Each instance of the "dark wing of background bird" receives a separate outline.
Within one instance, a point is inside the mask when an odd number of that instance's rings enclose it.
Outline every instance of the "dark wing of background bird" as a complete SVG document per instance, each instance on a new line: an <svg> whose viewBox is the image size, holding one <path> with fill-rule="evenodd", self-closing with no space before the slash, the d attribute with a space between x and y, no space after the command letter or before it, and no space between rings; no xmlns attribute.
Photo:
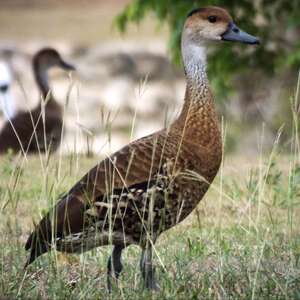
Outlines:
<svg viewBox="0 0 300 300"><path fill-rule="evenodd" d="M35 110L30 112L20 112L10 121L6 122L0 133L0 152L4 152L10 149L16 152L20 150L24 151L24 153L31 152L45 151L45 147L51 147L51 150L55 150L59 144L62 128L62 121L60 117L56 115L47 115L46 123L44 123L40 110ZM44 141L46 136L46 142Z"/></svg>

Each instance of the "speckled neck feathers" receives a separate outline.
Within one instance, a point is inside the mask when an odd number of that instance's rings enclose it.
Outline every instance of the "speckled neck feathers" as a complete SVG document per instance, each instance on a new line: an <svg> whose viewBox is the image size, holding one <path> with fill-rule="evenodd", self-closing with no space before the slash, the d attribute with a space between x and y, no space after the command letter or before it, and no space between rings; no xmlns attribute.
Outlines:
<svg viewBox="0 0 300 300"><path fill-rule="evenodd" d="M208 89L209 85L207 76L206 71L206 49L205 45L197 44L189 40L183 33L182 42L182 54L187 83L187 90L194 90L198 93L190 95L194 101L200 101L207 100L208 94Z"/></svg>
<svg viewBox="0 0 300 300"><path fill-rule="evenodd" d="M185 134L187 141L192 140L200 146L218 148L218 153L220 152L221 138L218 119L214 106L213 95L210 89L206 71L206 47L205 42L201 42L196 43L190 40L188 36L183 33L182 40L182 54L187 83L184 104L180 115L178 119L175 123L175 127L184 127Z"/></svg>

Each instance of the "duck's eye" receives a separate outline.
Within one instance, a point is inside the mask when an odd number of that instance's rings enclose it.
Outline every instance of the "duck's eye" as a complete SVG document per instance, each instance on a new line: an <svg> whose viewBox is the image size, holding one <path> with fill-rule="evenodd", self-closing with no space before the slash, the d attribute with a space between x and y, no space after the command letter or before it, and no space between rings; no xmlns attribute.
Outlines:
<svg viewBox="0 0 300 300"><path fill-rule="evenodd" d="M215 16L210 16L209 15L208 20L210 23L215 23L217 21L217 17Z"/></svg>

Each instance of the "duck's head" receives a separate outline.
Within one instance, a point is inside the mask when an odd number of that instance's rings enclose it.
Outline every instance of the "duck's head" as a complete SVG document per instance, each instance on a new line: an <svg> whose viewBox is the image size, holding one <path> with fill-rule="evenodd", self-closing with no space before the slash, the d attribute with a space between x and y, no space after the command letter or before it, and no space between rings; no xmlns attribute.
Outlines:
<svg viewBox="0 0 300 300"><path fill-rule="evenodd" d="M247 44L259 44L259 39L243 31L236 26L232 18L226 10L221 7L210 7L201 8L193 10L189 13L185 23L183 33L190 42L196 43L200 43L212 41L232 41L239 42Z"/></svg>
<svg viewBox="0 0 300 300"><path fill-rule="evenodd" d="M75 67L71 64L68 63L62 59L60 55L55 49L51 48L44 48L35 54L33 61L34 66L39 68L42 69L47 70L54 67L57 67L67 71L71 71L75 70Z"/></svg>

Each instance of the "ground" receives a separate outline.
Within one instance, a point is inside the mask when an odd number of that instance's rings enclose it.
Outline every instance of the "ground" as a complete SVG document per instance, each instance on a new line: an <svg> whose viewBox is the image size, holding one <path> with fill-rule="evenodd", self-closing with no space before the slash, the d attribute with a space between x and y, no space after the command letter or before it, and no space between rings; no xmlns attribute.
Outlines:
<svg viewBox="0 0 300 300"><path fill-rule="evenodd" d="M300 299L300 196L299 192L300 176L300 169L296 162L298 156L278 155L272 154L246 160L242 157L233 155L225 158L224 165L205 198L199 205L196 211L182 223L162 235L156 245L155 260L160 287L160 291L151 294L144 290L138 268L140 250L135 246L129 247L123 254L124 270L119 281L119 288L115 287L110 299ZM75 183L100 158L77 156L61 157L57 154L49 159L45 157L29 157L25 160L19 157L6 156L0 159L1 170L0 199L1 210L0 249L0 296L22 299L105 299L110 297L106 290L106 264L112 247L105 247L80 255L64 255L54 251L49 255L45 255L39 259L24 274L23 265L26 259L24 243L33 226L58 197Z"/></svg>

